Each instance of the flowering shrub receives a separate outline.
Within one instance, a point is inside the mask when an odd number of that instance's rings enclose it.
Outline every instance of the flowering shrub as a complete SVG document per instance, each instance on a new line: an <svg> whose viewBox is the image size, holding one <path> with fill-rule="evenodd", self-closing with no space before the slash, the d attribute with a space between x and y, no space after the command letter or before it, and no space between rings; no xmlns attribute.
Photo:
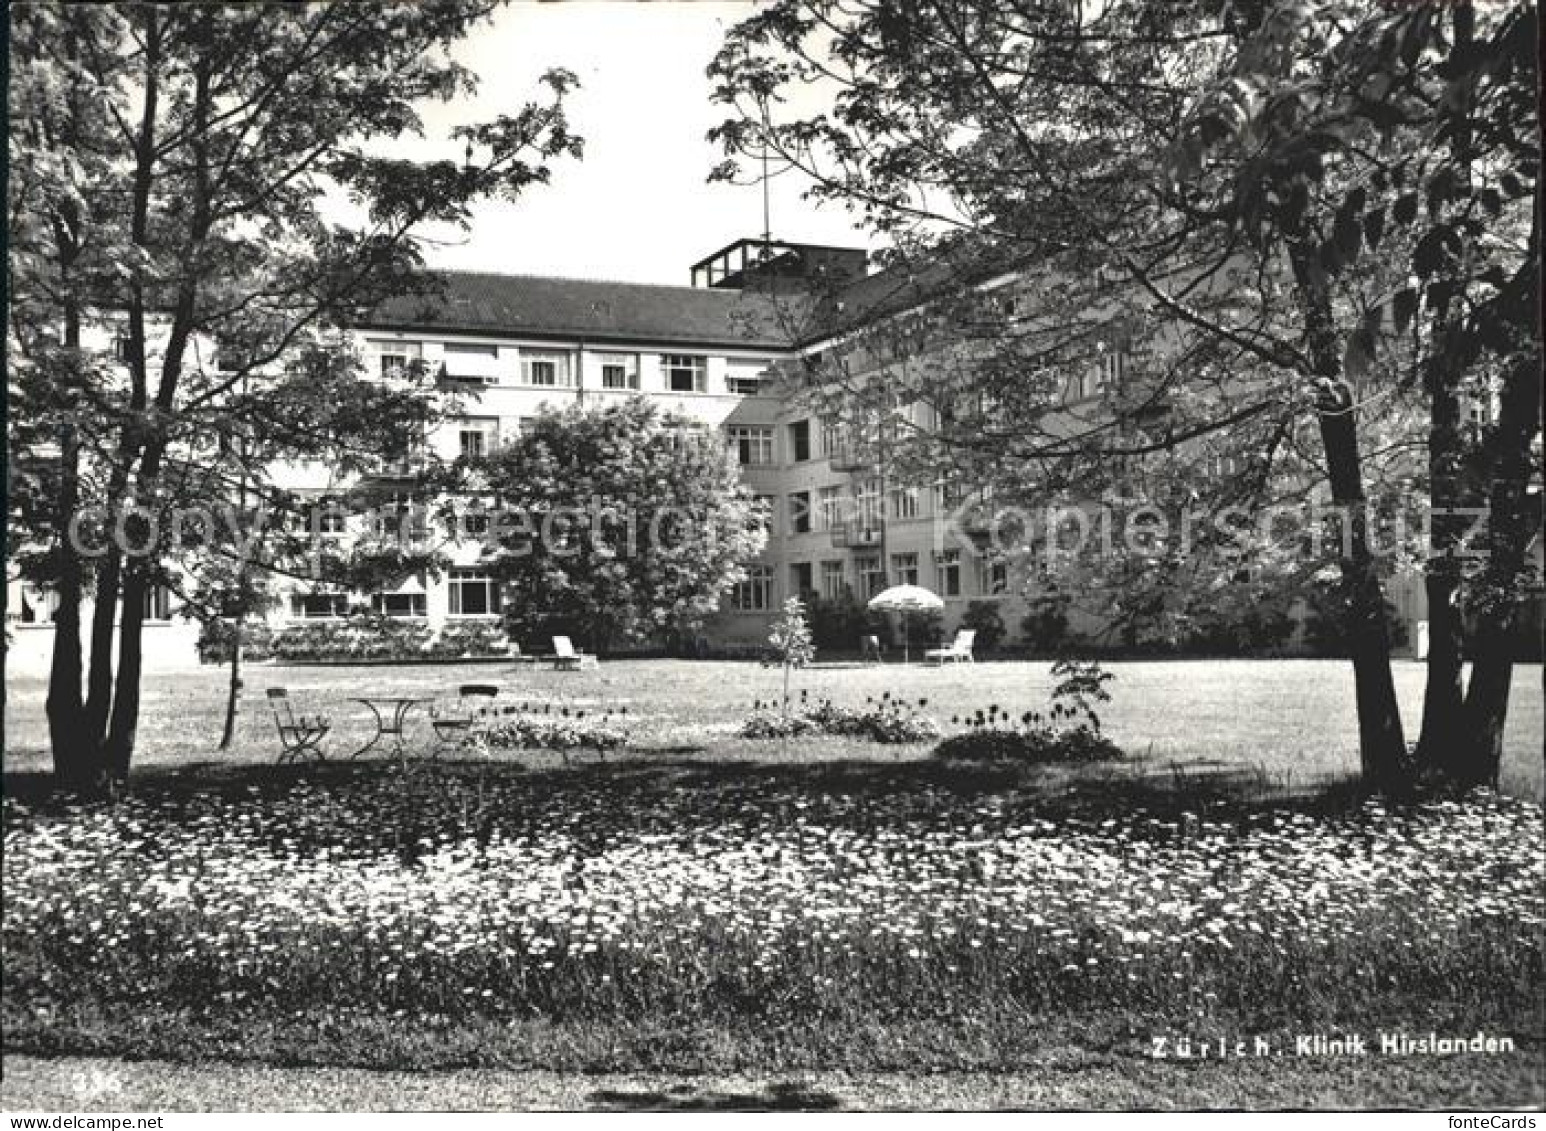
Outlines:
<svg viewBox="0 0 1546 1131"><path fill-rule="evenodd" d="M819 729L812 719L800 713L788 713L772 709L756 708L744 721L739 732L741 737L757 739L787 738L816 733Z"/></svg>
<svg viewBox="0 0 1546 1131"><path fill-rule="evenodd" d="M552 705L545 705L542 711L533 711L523 708L508 708L474 732L473 740L490 749L542 749L566 752L573 750L590 750L603 754L626 746L630 733L618 723L610 710L596 716L585 711L562 708L555 712L548 709Z"/></svg>
<svg viewBox="0 0 1546 1131"><path fill-rule="evenodd" d="M1028 710L1017 719L996 704L951 722L968 727L967 732L948 738L934 750L934 757L947 762L1001 763L1028 763L1087 762L1122 758L1122 749L1101 733L1100 719L1093 705L1111 700L1105 685L1116 677L1093 662L1059 660L1050 669L1055 679L1048 714Z"/></svg>
<svg viewBox="0 0 1546 1131"><path fill-rule="evenodd" d="M446 624L431 643L428 653L431 657L443 659L503 657L509 653L509 639L500 622L480 621L454 621Z"/></svg>
<svg viewBox="0 0 1546 1131"><path fill-rule="evenodd" d="M489 777L488 817L477 818L471 779L447 768L433 789L410 797L384 777L287 784L282 791L124 799L117 806L34 811L4 799L7 905L0 932L6 963L5 1021L39 1026L69 1010L115 1009L143 1021L146 1007L277 1020L298 1009L391 1016L754 1018L957 1016L994 1002L1027 1016L1093 1008L1231 1026L1281 1024L1285 1003L1301 1018L1369 1019L1381 1007L1409 1024L1532 1014L1545 973L1546 877L1541 808L1487 794L1395 811L1372 804L1337 818L1282 811L1220 819L1126 811L1102 820L1054 819L1004 793L970 799L920 783L859 796L758 778L684 790L677 779L617 785L583 774L560 786L514 775Z"/></svg>
<svg viewBox="0 0 1546 1131"><path fill-rule="evenodd" d="M271 649L273 657L282 662L340 662L501 657L508 654L508 639L500 625L485 621L451 622L437 634L423 621L366 614L342 620L292 624L273 635Z"/></svg>
<svg viewBox="0 0 1546 1131"><path fill-rule="evenodd" d="M908 702L887 692L877 700L867 696L863 709L840 706L825 697L810 705L808 692L801 691L799 711L780 711L775 703L754 702L752 713L742 725L740 736L748 738L780 738L819 732L833 735L861 738L883 744L899 744L923 741L940 736L939 724L920 711L928 702L919 699L916 709Z"/></svg>

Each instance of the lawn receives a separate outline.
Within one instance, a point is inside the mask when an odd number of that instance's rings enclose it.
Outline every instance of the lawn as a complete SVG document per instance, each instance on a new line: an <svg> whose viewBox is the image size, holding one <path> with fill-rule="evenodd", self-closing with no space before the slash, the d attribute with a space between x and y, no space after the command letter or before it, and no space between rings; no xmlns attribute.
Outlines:
<svg viewBox="0 0 1546 1131"><path fill-rule="evenodd" d="M576 675L505 668L254 668L239 750L215 757L220 689L216 672L150 681L141 769L117 805L66 805L42 793L38 688L13 685L8 717L4 1024L11 1054L213 1062L195 1088L225 1095L248 1064L386 1073L344 1077L394 1107L415 1070L554 1072L551 1095L575 1095L575 1074L613 1074L583 1093L601 1106L670 1106L673 1074L700 1078L692 1103L827 1106L887 1094L872 1081L927 1074L968 1083L956 1106L1016 1101L1056 1106L1541 1104L1546 861L1541 854L1539 669L1522 672L1511 717L1509 779L1515 791L1389 809L1329 784L1356 765L1346 668L1321 662L1120 664L1106 725L1134 756L1117 763L967 769L926 757L931 744L885 746L847 737L756 742L733 734L753 700L776 692L776 673L750 665L637 661ZM501 683L501 702L626 718L633 747L619 757L512 754L399 769L383 760L278 768L260 691L281 683L340 720L343 750L368 736L344 703L358 691L432 693L475 678ZM799 685L851 705L890 693L940 720L995 704L1016 712L1044 707L1049 680L1044 664L982 664L973 669L812 669ZM1508 1049L1354 1059L1298 1050L1300 1036L1384 1033L1508 1039ZM1218 1041L1265 1041L1266 1056L1206 1063L1153 1059L1154 1038ZM1422 672L1414 664L1398 675L1413 710ZM47 1074L28 1061L29 1096L49 1096ZM267 1075L277 1096L308 1085Z"/></svg>
<svg viewBox="0 0 1546 1131"><path fill-rule="evenodd" d="M343 754L363 744L371 733L368 710L347 700L361 694L445 695L465 681L497 682L504 702L540 700L581 710L628 708L634 754L756 760L921 757L933 744L883 749L839 739L804 740L789 745L738 740L733 732L754 701L778 695L778 674L755 664L648 660L611 662L594 671L566 673L500 664L400 667L252 667L248 672L236 747L225 755L216 752L225 695L223 672L208 668L146 678L138 763L144 766L271 760L278 749L263 689L285 685L313 712L327 712L336 727L325 748ZM1135 662L1107 665L1117 676L1103 721L1112 736L1134 756L1157 766L1221 762L1264 773L1281 784L1299 786L1357 772L1357 736L1350 669L1339 660ZM926 711L951 732L950 718L996 704L1013 713L1044 707L1052 681L1046 663L983 663L968 667L816 667L798 674L795 686L852 706L887 692L913 700L928 699ZM1517 795L1542 798L1542 669L1537 665L1516 668L1507 729L1503 789ZM16 678L7 683L5 769L43 770L47 765L43 680ZM1424 665L1398 661L1394 673L1410 732L1420 716ZM429 740L421 720L420 742Z"/></svg>

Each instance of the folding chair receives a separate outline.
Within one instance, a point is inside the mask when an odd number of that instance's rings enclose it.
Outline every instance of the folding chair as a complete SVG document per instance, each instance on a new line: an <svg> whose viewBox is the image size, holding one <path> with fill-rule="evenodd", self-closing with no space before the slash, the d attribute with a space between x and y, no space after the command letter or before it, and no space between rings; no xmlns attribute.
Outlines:
<svg viewBox="0 0 1546 1131"><path fill-rule="evenodd" d="M324 716L295 715L287 689L271 688L265 691L274 715L282 747L278 760L280 764L313 756L318 762L326 760L318 744L331 728L331 721Z"/></svg>
<svg viewBox="0 0 1546 1131"><path fill-rule="evenodd" d="M437 738L437 744L430 754L437 759L443 749L456 749L463 745L477 721L486 716L491 710L490 703L498 694L498 686L483 684L460 685L454 708L448 710L437 706L437 713L430 721ZM477 700L484 700L479 706Z"/></svg>

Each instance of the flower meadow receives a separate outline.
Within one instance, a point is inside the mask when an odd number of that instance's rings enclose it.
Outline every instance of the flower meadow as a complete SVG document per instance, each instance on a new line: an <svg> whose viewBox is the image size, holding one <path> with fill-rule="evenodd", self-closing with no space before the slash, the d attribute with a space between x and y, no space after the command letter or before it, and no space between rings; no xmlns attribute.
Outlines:
<svg viewBox="0 0 1546 1131"><path fill-rule="evenodd" d="M232 1016L311 1010L363 1011L386 1018L617 1020L676 1017L880 1023L969 1016L988 1007L1027 1018L1107 1011L1153 1023L1202 1017L1253 1025L1378 1014L1538 1024L1546 902L1540 807L1487 794L1395 811L1373 803L1330 817L1297 811L1056 814L1014 789L970 795L924 779L853 791L772 777L684 783L669 777L610 777L603 766L548 777L473 776L442 766L410 780L386 773L333 781L296 778L221 792L131 797L112 806L35 809L5 801L5 1017L37 1027L61 1009L221 1010Z"/></svg>

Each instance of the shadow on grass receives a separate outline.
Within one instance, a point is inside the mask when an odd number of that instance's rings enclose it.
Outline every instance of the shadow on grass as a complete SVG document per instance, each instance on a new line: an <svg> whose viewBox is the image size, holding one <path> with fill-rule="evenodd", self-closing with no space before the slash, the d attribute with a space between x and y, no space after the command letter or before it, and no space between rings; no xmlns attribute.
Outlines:
<svg viewBox="0 0 1546 1131"><path fill-rule="evenodd" d="M608 761L580 760L571 765L535 766L516 761L411 761L406 789L492 787L514 798L558 800L568 795L604 798L621 806L668 796L817 795L854 801L915 797L921 800L953 797L965 803L991 796L1030 816L1076 818L1130 814L1137 809L1158 818L1204 813L1216 817L1287 808L1315 814L1347 813L1367 796L1357 779L1293 781L1282 775L1224 762L1163 763L1139 759L1116 762L1009 767L950 764L927 758L895 761L885 757L808 762L790 761L714 760L703 747L686 745ZM205 762L140 768L132 774L125 792L143 800L174 804L203 797L278 797L297 787L377 788L403 777L395 761L369 760L300 765ZM46 809L75 799L56 794L50 774L40 771L7 771L3 778L4 794L17 801ZM861 818L867 807L857 804L852 811Z"/></svg>
<svg viewBox="0 0 1546 1131"><path fill-rule="evenodd" d="M841 1100L831 1093L812 1089L801 1081L771 1083L761 1093L700 1090L690 1085L681 1085L664 1090L629 1091L618 1089L599 1090L588 1095L587 1102L596 1108L613 1111L835 1111L843 1106Z"/></svg>

